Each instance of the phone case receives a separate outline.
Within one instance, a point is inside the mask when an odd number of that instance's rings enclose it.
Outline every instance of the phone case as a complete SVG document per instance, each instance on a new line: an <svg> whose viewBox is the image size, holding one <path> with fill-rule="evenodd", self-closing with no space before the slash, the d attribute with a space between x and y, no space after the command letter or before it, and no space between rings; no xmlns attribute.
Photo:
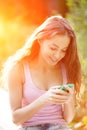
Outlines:
<svg viewBox="0 0 87 130"><path fill-rule="evenodd" d="M64 85L69 85L67 86L71 88L74 87L74 84L66 84ZM65 88L63 84L60 88L60 89L65 90L67 89Z"/></svg>

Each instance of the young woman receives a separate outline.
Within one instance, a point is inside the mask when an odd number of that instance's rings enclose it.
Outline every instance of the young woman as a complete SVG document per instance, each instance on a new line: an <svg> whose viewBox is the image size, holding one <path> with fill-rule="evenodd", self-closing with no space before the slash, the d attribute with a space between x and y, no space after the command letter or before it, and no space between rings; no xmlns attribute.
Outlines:
<svg viewBox="0 0 87 130"><path fill-rule="evenodd" d="M75 113L75 95L79 92L81 80L81 70L77 49L77 47L75 34L73 30L65 19L59 16L51 16L50 18L46 19L42 25L38 27L29 39L27 43L13 56L6 62L4 70L4 75L6 74L7 79L7 83L9 90L10 101L12 112L13 122L18 125L21 125L21 130L69 130L67 123L71 122L74 117ZM73 83L75 87L71 88L67 85L69 83ZM59 89L61 85L65 86L66 91Z"/></svg>

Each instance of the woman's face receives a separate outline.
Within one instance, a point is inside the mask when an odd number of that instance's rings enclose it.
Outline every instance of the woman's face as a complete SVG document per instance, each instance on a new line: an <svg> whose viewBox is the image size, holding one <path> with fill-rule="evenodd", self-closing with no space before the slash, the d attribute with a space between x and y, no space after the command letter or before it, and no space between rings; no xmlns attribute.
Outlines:
<svg viewBox="0 0 87 130"><path fill-rule="evenodd" d="M43 40L42 40L40 44L40 54L42 59L48 64L53 66L54 65L55 65L65 56L67 48L68 48L70 41L70 39L68 35L58 35L54 36L52 38Z"/></svg>

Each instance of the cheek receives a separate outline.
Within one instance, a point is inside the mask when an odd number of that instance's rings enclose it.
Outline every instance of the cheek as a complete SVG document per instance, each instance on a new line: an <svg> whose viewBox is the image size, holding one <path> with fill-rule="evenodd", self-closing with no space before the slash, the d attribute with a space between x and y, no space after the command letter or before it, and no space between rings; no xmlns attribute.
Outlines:
<svg viewBox="0 0 87 130"><path fill-rule="evenodd" d="M52 50L48 47L50 46L45 46L41 49L46 53L52 53Z"/></svg>
<svg viewBox="0 0 87 130"><path fill-rule="evenodd" d="M61 53L61 57L64 58L66 54L67 53Z"/></svg>
<svg viewBox="0 0 87 130"><path fill-rule="evenodd" d="M48 53L49 52L47 47L42 47L41 50L41 54L44 56L46 56Z"/></svg>

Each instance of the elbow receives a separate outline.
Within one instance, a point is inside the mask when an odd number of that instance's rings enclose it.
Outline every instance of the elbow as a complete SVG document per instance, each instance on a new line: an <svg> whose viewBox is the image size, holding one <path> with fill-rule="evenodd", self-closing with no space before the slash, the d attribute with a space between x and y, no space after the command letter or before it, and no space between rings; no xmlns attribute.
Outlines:
<svg viewBox="0 0 87 130"><path fill-rule="evenodd" d="M14 117L12 120L15 125L20 125L19 121L17 121Z"/></svg>
<svg viewBox="0 0 87 130"><path fill-rule="evenodd" d="M21 121L19 117L15 111L12 115L12 120L15 125L21 125L22 122Z"/></svg>

